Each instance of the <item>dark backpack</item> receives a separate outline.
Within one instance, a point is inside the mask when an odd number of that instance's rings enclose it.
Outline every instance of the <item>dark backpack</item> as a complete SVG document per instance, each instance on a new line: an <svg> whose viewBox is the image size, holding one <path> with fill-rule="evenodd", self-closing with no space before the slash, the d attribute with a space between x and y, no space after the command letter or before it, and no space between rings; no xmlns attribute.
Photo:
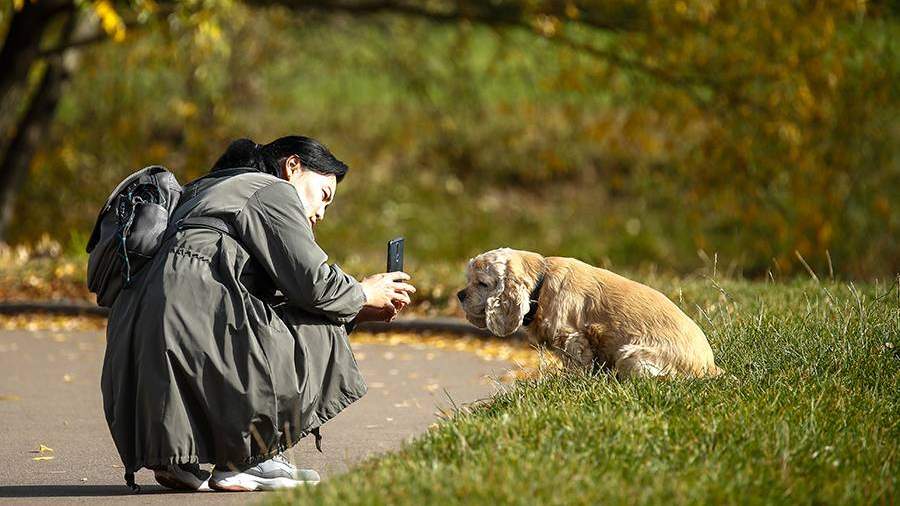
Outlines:
<svg viewBox="0 0 900 506"><path fill-rule="evenodd" d="M129 285L136 274L149 262L161 245L169 228L169 218L179 203L182 193L182 187L172 173L162 166L150 166L134 173L126 178L113 190L99 214L86 249L89 254L87 280L89 290L97 295L97 304L110 308L121 290Z"/></svg>
<svg viewBox="0 0 900 506"><path fill-rule="evenodd" d="M196 205L197 190L195 185L190 191L191 195L184 196L186 187L182 187L172 173L162 166L150 166L127 177L112 192L99 214L86 249L89 255L87 281L89 290L97 295L98 306L111 307L122 290L128 288L141 269L146 266L166 240L178 231L193 228L211 229L230 236L239 241L236 232L229 223L217 216L199 216L185 217ZM258 171L247 168L235 168L216 171L193 181L195 183L208 178L218 179Z"/></svg>

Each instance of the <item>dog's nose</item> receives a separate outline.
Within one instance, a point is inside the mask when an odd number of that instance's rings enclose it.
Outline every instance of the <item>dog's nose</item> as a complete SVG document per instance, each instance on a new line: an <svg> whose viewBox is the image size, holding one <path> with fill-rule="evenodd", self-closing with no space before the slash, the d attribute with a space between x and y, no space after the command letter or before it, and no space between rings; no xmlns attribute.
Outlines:
<svg viewBox="0 0 900 506"><path fill-rule="evenodd" d="M464 289L459 291L458 290L457 297L458 299L461 303L465 301L466 297L466 293Z"/></svg>

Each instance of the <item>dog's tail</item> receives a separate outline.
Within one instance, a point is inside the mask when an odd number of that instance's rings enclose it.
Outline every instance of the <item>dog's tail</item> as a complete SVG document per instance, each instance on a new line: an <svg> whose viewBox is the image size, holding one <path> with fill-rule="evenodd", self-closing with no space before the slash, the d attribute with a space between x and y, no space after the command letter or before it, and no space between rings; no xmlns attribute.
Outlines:
<svg viewBox="0 0 900 506"><path fill-rule="evenodd" d="M713 365L712 368L707 370L707 376L710 377L717 377L723 375L726 371L722 369L716 365Z"/></svg>
<svg viewBox="0 0 900 506"><path fill-rule="evenodd" d="M725 370L715 365L714 365L712 369L707 373L707 377L712 378L728 379L730 381L736 381L739 379L733 374L729 373Z"/></svg>

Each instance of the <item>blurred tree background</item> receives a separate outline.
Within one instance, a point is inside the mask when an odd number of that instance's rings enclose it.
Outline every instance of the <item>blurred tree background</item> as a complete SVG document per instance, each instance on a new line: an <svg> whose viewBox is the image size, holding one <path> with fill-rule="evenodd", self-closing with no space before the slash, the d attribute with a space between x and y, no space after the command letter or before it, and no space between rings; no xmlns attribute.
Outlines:
<svg viewBox="0 0 900 506"><path fill-rule="evenodd" d="M225 0L3 0L0 29L5 41L0 58L0 198L4 240L12 244L34 242L46 233L74 254L82 250L99 206L117 181L142 166L161 162L185 181L205 173L233 137L248 136L261 143L294 132L318 138L352 168L318 234L326 251L356 274L382 269L385 240L405 234L410 268L457 279L464 259L488 248L509 246L568 256L613 268L692 272L714 262L729 274L756 277L804 274L805 264L820 274L863 279L900 273L900 86L900 3L893 1L644 0L577 1Z"/></svg>

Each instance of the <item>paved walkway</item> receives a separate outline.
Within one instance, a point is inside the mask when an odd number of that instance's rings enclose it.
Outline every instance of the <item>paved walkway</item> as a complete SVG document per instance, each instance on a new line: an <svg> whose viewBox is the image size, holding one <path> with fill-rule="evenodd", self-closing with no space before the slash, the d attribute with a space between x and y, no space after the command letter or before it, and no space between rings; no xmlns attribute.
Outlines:
<svg viewBox="0 0 900 506"><path fill-rule="evenodd" d="M0 503L122 502L139 503L189 502L244 503L251 499L261 499L263 494L211 493L172 493L155 484L150 471L141 470L135 480L145 488L141 495L131 495L122 480L123 471L103 417L99 383L105 338L102 332L0 331ZM510 364L498 361L487 362L469 353L405 345L361 344L354 347L370 392L323 428L325 454L316 453L311 437L303 440L290 454L294 462L318 469L325 479L335 476L368 456L399 447L403 442L420 433L436 420L436 410L449 408L448 394L457 403L467 403L491 395L498 388L486 376L499 377ZM53 459L33 460L41 444L54 450L43 453Z"/></svg>

